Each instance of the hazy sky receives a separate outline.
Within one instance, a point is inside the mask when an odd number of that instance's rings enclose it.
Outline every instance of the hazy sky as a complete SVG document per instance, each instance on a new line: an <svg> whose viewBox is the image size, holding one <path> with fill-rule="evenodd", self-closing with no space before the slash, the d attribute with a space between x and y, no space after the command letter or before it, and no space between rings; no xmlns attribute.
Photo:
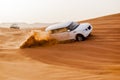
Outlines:
<svg viewBox="0 0 120 80"><path fill-rule="evenodd" d="M54 22L58 22L75 20L82 20L90 18L92 18L100 16L112 14L116 13L120 13L120 0L0 0L0 22L27 22L31 23L36 22L47 22L45 23Z"/></svg>

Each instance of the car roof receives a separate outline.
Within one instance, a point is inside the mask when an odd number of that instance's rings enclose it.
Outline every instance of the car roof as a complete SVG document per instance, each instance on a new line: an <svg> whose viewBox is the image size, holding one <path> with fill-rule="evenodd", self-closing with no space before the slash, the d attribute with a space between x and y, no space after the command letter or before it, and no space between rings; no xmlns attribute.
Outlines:
<svg viewBox="0 0 120 80"><path fill-rule="evenodd" d="M61 23L52 25L47 27L45 30L48 31L56 29L63 28L68 26L72 23L74 22L72 21L68 21L70 22Z"/></svg>

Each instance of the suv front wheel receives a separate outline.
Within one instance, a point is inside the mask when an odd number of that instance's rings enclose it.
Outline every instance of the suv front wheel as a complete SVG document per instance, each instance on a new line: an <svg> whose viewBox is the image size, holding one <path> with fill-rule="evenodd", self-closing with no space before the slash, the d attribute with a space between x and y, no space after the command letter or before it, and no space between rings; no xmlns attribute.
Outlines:
<svg viewBox="0 0 120 80"><path fill-rule="evenodd" d="M76 41L84 41L85 39L83 35L79 34L77 34L76 37Z"/></svg>

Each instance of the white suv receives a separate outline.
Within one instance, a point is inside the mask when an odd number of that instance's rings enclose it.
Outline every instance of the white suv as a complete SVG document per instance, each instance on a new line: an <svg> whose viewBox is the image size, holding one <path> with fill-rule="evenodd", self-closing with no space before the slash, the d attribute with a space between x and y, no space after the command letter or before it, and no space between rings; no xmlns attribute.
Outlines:
<svg viewBox="0 0 120 80"><path fill-rule="evenodd" d="M89 37L90 32L91 34L92 29L93 29L91 24L87 23L82 23L80 24L76 22L65 22L67 23L62 23L49 26L45 29L46 32L50 32L50 36L55 39L59 41L69 40L74 39L72 40L83 41L88 35Z"/></svg>

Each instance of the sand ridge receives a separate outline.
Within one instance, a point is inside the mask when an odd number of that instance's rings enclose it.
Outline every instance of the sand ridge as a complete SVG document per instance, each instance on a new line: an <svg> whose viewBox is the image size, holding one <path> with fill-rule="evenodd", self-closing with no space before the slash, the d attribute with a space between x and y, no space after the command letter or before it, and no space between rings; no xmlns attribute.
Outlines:
<svg viewBox="0 0 120 80"><path fill-rule="evenodd" d="M120 14L114 14L116 15L112 15L94 19L90 20L82 21L80 22L90 22L93 26L94 28L92 33L90 37L84 41L82 42L75 42L58 44L40 47L23 49L4 49L0 48L0 80L120 80L120 30ZM6 36L0 36L0 44L4 41L4 37ZM0 29L0 31L8 32L8 34L11 30L4 29ZM6 35L9 39L11 37L7 35ZM24 36L26 33L27 32L23 32ZM16 33L20 31L15 31ZM22 37L24 37L23 36L21 33ZM13 32L12 34L15 32L11 31ZM16 37L16 35L13 36Z"/></svg>

